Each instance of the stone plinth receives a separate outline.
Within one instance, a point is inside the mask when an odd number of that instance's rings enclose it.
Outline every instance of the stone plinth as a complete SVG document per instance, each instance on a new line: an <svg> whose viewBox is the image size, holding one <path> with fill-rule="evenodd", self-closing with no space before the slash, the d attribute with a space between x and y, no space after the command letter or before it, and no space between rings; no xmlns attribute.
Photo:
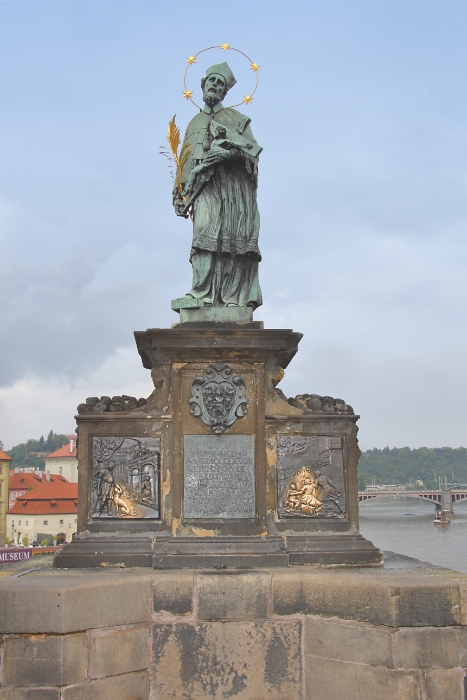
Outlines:
<svg viewBox="0 0 467 700"><path fill-rule="evenodd" d="M275 568L231 571L197 570L160 571L104 567L99 570L44 571L13 578L0 578L0 632L3 636L0 698L102 699L137 700L185 698L189 700L261 699L286 700L322 700L376 698L383 700L463 700L467 661L467 576L394 555L386 560L386 568Z"/></svg>
<svg viewBox="0 0 467 700"><path fill-rule="evenodd" d="M144 405L116 397L107 411L104 400L83 408L78 418L79 499L78 536L56 557L56 567L91 566L109 563L161 568L242 568L320 564L381 565L382 553L358 533L357 450L357 417L344 402L326 397L322 402L292 405L276 387L298 348L302 335L287 329L264 329L260 322L230 323L181 323L170 329L152 329L134 334L144 367L150 371L156 389ZM112 491L115 499L105 496Z"/></svg>

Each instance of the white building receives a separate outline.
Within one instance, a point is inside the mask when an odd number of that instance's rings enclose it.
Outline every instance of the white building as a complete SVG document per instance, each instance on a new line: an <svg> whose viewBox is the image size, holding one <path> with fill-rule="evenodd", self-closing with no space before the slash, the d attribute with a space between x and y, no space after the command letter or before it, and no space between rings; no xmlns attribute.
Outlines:
<svg viewBox="0 0 467 700"><path fill-rule="evenodd" d="M78 464L76 442L76 435L68 435L69 443L60 448L52 453L48 454L45 458L45 471L50 473L64 476L69 482L78 483Z"/></svg>
<svg viewBox="0 0 467 700"><path fill-rule="evenodd" d="M23 538L27 537L30 545L34 541L40 541L45 534L54 537L62 532L66 537L66 541L70 541L73 534L77 529L77 507L78 487L77 483L54 483L44 479L39 485L19 496L7 514L7 537L21 544Z"/></svg>

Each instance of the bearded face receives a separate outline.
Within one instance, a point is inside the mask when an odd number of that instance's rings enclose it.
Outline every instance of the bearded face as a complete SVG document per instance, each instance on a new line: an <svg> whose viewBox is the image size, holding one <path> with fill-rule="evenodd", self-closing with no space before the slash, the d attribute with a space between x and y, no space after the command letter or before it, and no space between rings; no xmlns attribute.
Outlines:
<svg viewBox="0 0 467 700"><path fill-rule="evenodd" d="M223 100L227 92L225 80L219 75L215 74L211 74L206 78L201 81L201 86L203 90L203 100L208 106L212 107Z"/></svg>

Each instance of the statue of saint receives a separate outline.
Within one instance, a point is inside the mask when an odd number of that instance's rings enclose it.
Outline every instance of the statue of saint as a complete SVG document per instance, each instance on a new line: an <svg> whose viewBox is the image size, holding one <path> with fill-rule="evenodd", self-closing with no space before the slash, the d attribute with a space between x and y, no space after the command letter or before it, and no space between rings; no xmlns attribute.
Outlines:
<svg viewBox="0 0 467 700"><path fill-rule="evenodd" d="M258 160L261 149L254 138L249 125L251 119L232 108L224 108L222 101L237 80L226 62L209 67L201 83L205 107L189 122L183 142L191 147L190 155L183 170L182 178L183 190L174 189L173 200L176 215L187 217L190 209L193 222L193 237L190 257L193 273L192 289L176 303L178 308L193 306L193 299L202 300L204 306L250 307L254 310L263 303L258 277L258 264L261 259L258 243L260 221L256 198L258 171Z"/></svg>

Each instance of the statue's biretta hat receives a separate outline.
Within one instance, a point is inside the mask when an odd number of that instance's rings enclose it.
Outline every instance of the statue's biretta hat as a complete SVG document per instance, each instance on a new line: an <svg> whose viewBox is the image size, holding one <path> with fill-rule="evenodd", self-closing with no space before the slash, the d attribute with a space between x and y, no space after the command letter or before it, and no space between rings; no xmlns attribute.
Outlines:
<svg viewBox="0 0 467 700"><path fill-rule="evenodd" d="M214 65L210 67L206 70L206 77L212 74L220 75L224 79L226 83L227 90L230 90L235 84L237 82L230 68L226 62L222 62L224 63Z"/></svg>

